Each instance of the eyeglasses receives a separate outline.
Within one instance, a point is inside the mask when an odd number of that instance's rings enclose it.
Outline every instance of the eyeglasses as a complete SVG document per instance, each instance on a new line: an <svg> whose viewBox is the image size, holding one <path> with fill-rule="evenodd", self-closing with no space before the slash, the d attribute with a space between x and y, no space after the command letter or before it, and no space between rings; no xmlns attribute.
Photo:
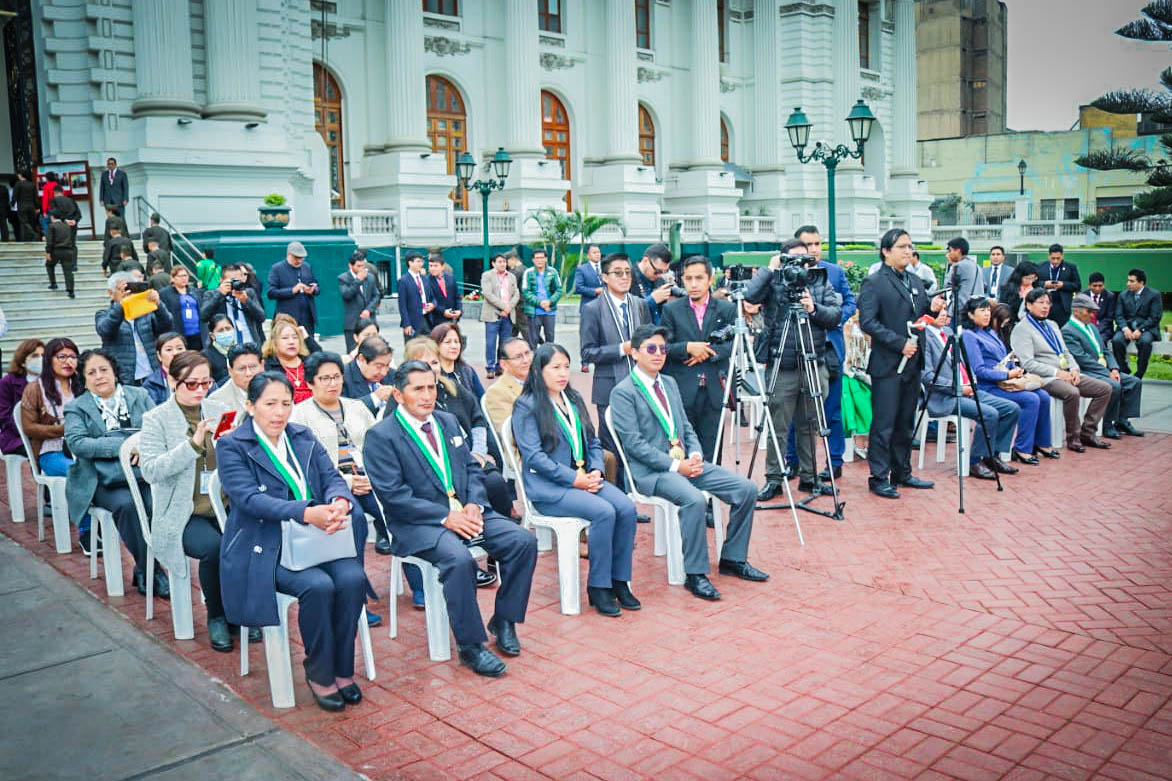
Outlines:
<svg viewBox="0 0 1172 781"><path fill-rule="evenodd" d="M214 385L214 381L211 378L203 380L184 380L179 383L186 387L187 390L192 391L199 389L208 389Z"/></svg>
<svg viewBox="0 0 1172 781"><path fill-rule="evenodd" d="M315 381L319 381L326 384L333 384L342 382L343 376L339 374L331 375L319 375L316 376Z"/></svg>
<svg viewBox="0 0 1172 781"><path fill-rule="evenodd" d="M53 356L56 360L62 363L76 363L78 360L78 355L71 353L61 352L63 353L58 353Z"/></svg>
<svg viewBox="0 0 1172 781"><path fill-rule="evenodd" d="M609 275L621 278L629 277L633 276L630 270L614 270L607 272Z"/></svg>
<svg viewBox="0 0 1172 781"><path fill-rule="evenodd" d="M519 361L527 359L532 357L532 351L527 350L512 356L507 356L505 360L514 361Z"/></svg>
<svg viewBox="0 0 1172 781"><path fill-rule="evenodd" d="M666 356L668 352L667 344L663 345L648 344L638 348L650 355L662 354Z"/></svg>

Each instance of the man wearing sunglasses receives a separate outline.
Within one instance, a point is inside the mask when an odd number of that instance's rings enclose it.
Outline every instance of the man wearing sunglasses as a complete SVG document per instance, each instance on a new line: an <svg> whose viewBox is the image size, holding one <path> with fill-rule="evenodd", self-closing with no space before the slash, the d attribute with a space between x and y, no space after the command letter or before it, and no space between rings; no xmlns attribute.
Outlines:
<svg viewBox="0 0 1172 781"><path fill-rule="evenodd" d="M653 322L660 323L660 307L672 298L671 290L672 286L668 284L669 268L672 258L671 251L661 242L649 246L644 252L643 256L633 271L632 290L634 294L643 298L646 303Z"/></svg>
<svg viewBox="0 0 1172 781"><path fill-rule="evenodd" d="M667 328L647 324L636 329L630 338L635 366L630 375L616 386L610 397L612 432L626 453L632 478L641 493L661 497L678 506L684 558L685 588L703 600L719 600L720 594L707 577L710 570L705 521L705 490L731 506L726 538L719 555L719 572L751 581L767 581L768 575L746 562L757 489L751 481L703 459L701 444L687 418L675 379L661 372L667 357Z"/></svg>

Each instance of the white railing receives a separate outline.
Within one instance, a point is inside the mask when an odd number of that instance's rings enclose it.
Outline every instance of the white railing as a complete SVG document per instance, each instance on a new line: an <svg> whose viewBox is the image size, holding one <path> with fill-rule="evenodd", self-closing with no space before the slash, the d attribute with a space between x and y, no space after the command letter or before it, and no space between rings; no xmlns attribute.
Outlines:
<svg viewBox="0 0 1172 781"><path fill-rule="evenodd" d="M1120 225L1121 232L1130 233L1172 232L1172 216L1168 215L1161 216L1151 216L1125 222Z"/></svg>
<svg viewBox="0 0 1172 781"><path fill-rule="evenodd" d="M1025 238L1047 238L1080 237L1086 234L1088 226L1077 220L1063 220L1061 221L1026 221L1019 223L1021 227L1021 235Z"/></svg>
<svg viewBox="0 0 1172 781"><path fill-rule="evenodd" d="M740 216L739 221L739 229L742 240L767 238L772 241L776 236L776 218L769 216Z"/></svg>
<svg viewBox="0 0 1172 781"><path fill-rule="evenodd" d="M514 243L519 240L521 222L519 212L488 212L489 243ZM454 215L455 229L455 239L457 244L479 244L483 242L483 217L481 212L463 211L455 211Z"/></svg>
<svg viewBox="0 0 1172 781"><path fill-rule="evenodd" d="M932 239L934 244L942 245L952 238L960 236L971 242L994 242L1002 240L1003 230L1001 225L937 225L932 228Z"/></svg>
<svg viewBox="0 0 1172 781"><path fill-rule="evenodd" d="M678 214L666 214L661 214L660 223L662 235L666 236L674 225L678 222L682 223L681 232L681 241L695 241L703 239L705 232L704 215Z"/></svg>
<svg viewBox="0 0 1172 781"><path fill-rule="evenodd" d="M365 244L372 240L386 241L388 244L397 242L398 235L397 212L390 210L375 210L331 210L331 223L334 228L346 230L360 244Z"/></svg>

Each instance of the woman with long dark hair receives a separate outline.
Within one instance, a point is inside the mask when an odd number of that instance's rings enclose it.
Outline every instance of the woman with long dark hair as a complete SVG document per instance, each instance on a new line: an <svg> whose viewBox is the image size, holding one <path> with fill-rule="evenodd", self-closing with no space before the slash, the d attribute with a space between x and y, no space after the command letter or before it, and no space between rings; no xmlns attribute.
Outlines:
<svg viewBox="0 0 1172 781"><path fill-rule="evenodd" d="M225 314L216 314L211 319L207 342L202 351L203 355L208 359L212 377L217 387L227 381L229 377L229 370L227 357L229 349L236 344L236 332L231 320Z"/></svg>
<svg viewBox="0 0 1172 781"><path fill-rule="evenodd" d="M0 380L0 451L4 454L15 454L26 455L12 414L16 404L21 400L25 389L29 383L35 381L43 371L44 343L38 339L29 339L22 342L15 350L7 373Z"/></svg>
<svg viewBox="0 0 1172 781"><path fill-rule="evenodd" d="M1026 297L1030 290L1042 287L1038 267L1030 261L1023 261L1016 266L1008 280L1003 284L999 297L1006 305L1009 313L1015 323L1024 317L1025 311L1024 306Z"/></svg>
<svg viewBox="0 0 1172 781"><path fill-rule="evenodd" d="M619 616L622 609L637 610L642 606L629 589L636 522L636 508L627 495L604 479L602 450L581 395L569 386L570 356L562 346L546 342L537 349L524 389L513 409L512 426L522 465L521 471L527 496L542 514L578 517L589 520L588 540L590 565L587 583L588 602L604 615Z"/></svg>
<svg viewBox="0 0 1172 781"><path fill-rule="evenodd" d="M178 354L188 349L185 338L177 332L165 332L156 339L155 348L159 367L144 379L141 387L147 391L155 405L162 404L171 396L172 392L169 376L170 361Z"/></svg>
<svg viewBox="0 0 1172 781"><path fill-rule="evenodd" d="M438 354L443 376L458 382L474 394L475 399L478 403L484 392L483 385L475 371L462 359L463 337L458 325L452 322L439 324L428 335L438 345Z"/></svg>

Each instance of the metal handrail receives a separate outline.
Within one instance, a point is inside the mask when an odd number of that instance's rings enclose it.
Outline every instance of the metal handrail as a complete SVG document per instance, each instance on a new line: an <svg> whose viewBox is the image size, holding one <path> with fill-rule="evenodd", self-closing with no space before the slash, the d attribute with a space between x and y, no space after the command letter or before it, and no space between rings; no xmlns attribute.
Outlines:
<svg viewBox="0 0 1172 781"><path fill-rule="evenodd" d="M134 197L140 225L148 225L151 214L158 213L160 217L160 222L169 232L172 238L172 257L182 263L195 278L196 272L196 266L203 257L202 251L193 243L177 228L152 204L139 194Z"/></svg>

